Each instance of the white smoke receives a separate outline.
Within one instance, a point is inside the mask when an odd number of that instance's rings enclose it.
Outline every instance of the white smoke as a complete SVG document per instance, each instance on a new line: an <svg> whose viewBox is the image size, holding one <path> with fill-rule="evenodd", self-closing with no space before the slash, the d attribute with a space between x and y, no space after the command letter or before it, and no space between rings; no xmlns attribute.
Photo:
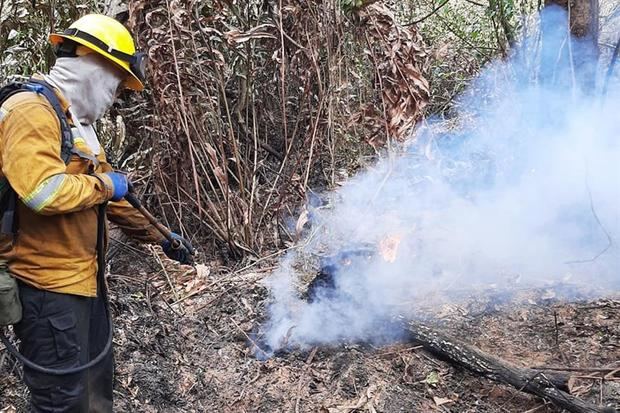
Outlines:
<svg viewBox="0 0 620 413"><path fill-rule="evenodd" d="M620 227L620 88L613 83L606 98L589 89L582 93L576 84L582 80L571 65L563 65L557 53L548 58L539 46L526 43L510 60L490 64L458 103L460 124L432 120L417 130L413 140L387 156L370 170L360 174L333 194L331 207L311 210L313 230L303 247L288 254L269 281L272 297L264 340L272 349L332 342L341 339L379 340L390 331L383 326L392 313L406 313L417 299L431 292L472 288L477 285L547 285L559 282L594 284L611 288L620 285L620 250L617 243ZM299 297L295 284L300 276L296 263L308 256L334 252L364 243L398 251L393 263L379 255L356 265L342 266L335 276L336 289L309 303ZM566 19L562 12L551 9L550 21ZM577 55L581 46L575 41L570 52ZM542 65L547 72L532 69ZM555 40L561 45L563 32ZM388 240L398 240L390 248Z"/></svg>

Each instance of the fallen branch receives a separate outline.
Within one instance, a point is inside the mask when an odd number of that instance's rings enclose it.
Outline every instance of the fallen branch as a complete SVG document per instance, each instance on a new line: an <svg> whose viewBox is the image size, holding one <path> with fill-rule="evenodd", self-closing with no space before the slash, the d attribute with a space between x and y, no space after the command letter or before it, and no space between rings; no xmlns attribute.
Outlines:
<svg viewBox="0 0 620 413"><path fill-rule="evenodd" d="M571 372L575 372L598 373L612 373L620 369L617 367L566 367L544 366L537 366L533 368L538 371L548 371Z"/></svg>
<svg viewBox="0 0 620 413"><path fill-rule="evenodd" d="M496 357L486 353L479 349L422 324L407 322L402 324L408 333L410 340L420 344L428 351L440 358L494 381L509 385L517 389L540 397L569 412L578 413L614 413L615 409L596 406L569 394L563 390L567 389L567 376L563 374L544 372L518 367Z"/></svg>

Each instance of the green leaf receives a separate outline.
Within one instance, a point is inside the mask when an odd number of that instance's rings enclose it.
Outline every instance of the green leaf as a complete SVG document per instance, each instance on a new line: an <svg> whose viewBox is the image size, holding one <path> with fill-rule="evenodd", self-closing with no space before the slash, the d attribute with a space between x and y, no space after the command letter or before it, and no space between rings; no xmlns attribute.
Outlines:
<svg viewBox="0 0 620 413"><path fill-rule="evenodd" d="M432 386L436 386L440 381L440 377L438 372L436 371L431 371L427 376L425 380L425 383Z"/></svg>

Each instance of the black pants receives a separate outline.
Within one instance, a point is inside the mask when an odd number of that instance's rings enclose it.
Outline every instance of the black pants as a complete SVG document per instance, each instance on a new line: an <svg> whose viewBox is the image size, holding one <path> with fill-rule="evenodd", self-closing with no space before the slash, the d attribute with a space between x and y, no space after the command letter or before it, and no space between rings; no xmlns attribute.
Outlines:
<svg viewBox="0 0 620 413"><path fill-rule="evenodd" d="M93 298L57 293L35 289L19 282L20 296L23 308L23 317L21 322L15 326L15 331L21 342L20 352L27 358L42 366L52 368L71 368L83 365L98 355L105 346L108 336L108 324L103 298ZM113 387L113 351L94 367L81 373L64 376L55 376L43 374L24 367L24 380L31 393L31 412L72 412L112 412Z"/></svg>

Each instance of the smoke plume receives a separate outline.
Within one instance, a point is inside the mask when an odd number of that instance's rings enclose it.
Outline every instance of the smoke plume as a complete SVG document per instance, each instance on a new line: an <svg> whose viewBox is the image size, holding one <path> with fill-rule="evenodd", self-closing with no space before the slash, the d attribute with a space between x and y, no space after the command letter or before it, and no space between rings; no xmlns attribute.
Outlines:
<svg viewBox="0 0 620 413"><path fill-rule="evenodd" d="M612 82L605 97L598 91L605 80L603 76L592 82L582 76L592 76L592 70L581 73L578 57L594 55L582 49L590 47L577 41L567 42L565 26L561 31L543 28L542 42L525 39L509 60L492 62L457 102L458 115L450 120L431 120L418 127L409 142L385 155L374 167L360 174L331 195L328 207L309 207L312 227L306 240L284 258L279 268L268 281L272 296L264 341L273 349L291 346L301 347L345 339L379 340L387 333L386 322L392 314L407 314L420 298L433 292L476 288L480 286L537 286L558 283L593 284L607 288L619 287L620 253L617 242L620 226L620 88ZM339 267L335 273L335 289L321 293L310 302L300 298L296 285L304 270L299 264L309 257L333 254L361 245L374 245L380 252L364 260ZM545 21L557 23L567 18L562 9L548 9ZM598 84L598 89L584 89L583 84Z"/></svg>

